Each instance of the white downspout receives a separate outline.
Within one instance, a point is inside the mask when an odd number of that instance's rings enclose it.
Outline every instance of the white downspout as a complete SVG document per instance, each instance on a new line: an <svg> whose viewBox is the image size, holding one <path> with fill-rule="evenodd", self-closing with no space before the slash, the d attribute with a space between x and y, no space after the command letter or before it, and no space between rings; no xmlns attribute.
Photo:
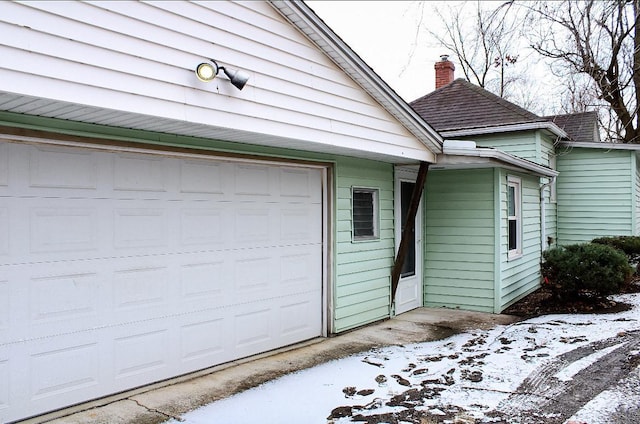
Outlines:
<svg viewBox="0 0 640 424"><path fill-rule="evenodd" d="M551 177L549 182L545 183L540 186L540 198L541 230L541 253L545 251L547 242L546 235L546 210L544 194L544 190L552 184L554 183L556 177Z"/></svg>

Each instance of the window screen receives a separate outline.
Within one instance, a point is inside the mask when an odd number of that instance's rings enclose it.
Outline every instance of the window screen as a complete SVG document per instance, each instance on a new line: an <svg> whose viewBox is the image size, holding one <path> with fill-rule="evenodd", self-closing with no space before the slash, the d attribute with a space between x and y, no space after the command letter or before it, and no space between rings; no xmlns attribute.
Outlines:
<svg viewBox="0 0 640 424"><path fill-rule="evenodd" d="M378 191L373 189L367 189L353 188L353 237L358 240L367 239L373 239L378 238L377 211Z"/></svg>

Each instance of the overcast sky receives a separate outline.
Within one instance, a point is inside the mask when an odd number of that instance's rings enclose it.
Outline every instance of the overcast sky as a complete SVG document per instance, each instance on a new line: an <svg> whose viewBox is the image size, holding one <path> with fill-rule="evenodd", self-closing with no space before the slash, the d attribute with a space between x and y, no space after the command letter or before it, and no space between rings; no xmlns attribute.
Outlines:
<svg viewBox="0 0 640 424"><path fill-rule="evenodd" d="M305 2L379 75L406 101L412 101L432 91L435 84L434 65L439 59L440 55L450 53L444 49L429 45L430 41L426 31L417 32L420 25L422 2L414 1L318 1L309 0ZM430 13L425 13L424 20L428 23ZM425 5L425 11L429 10L429 5Z"/></svg>

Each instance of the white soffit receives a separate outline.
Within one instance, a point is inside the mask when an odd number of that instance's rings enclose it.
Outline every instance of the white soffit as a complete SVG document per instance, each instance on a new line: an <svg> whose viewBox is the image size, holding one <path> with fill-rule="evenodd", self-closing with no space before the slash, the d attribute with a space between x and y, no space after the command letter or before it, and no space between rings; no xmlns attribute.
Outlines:
<svg viewBox="0 0 640 424"><path fill-rule="evenodd" d="M75 118L67 120L74 122L95 124L118 128L157 132L163 134L183 136L264 146L364 158L378 161L402 164L417 163L415 158L398 156L398 148L390 148L386 151L363 148L363 144L353 147L314 143L291 138L268 135L164 118L70 103L47 99L42 99L17 94L0 92L0 110L32 116L60 119L61 114L66 114ZM3 121L0 115L0 125L26 127L32 129L56 131L52 128L37 128L28 125L23 126L11 121ZM58 130L57 132L71 135L86 136L86 132L76 132L68 130ZM104 139L116 139L120 141L142 141L109 136ZM423 160L428 160L433 154L425 149ZM74 116L79 115L92 118L86 121ZM361 142L367 143L368 139Z"/></svg>

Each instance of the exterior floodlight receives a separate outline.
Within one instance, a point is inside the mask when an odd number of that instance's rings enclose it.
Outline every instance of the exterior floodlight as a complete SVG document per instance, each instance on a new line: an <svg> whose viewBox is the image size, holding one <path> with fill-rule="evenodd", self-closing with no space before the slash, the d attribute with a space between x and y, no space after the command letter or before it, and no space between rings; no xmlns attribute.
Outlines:
<svg viewBox="0 0 640 424"><path fill-rule="evenodd" d="M213 80L216 76L218 72L218 67L215 62L211 63L202 63L197 66L196 71L197 78L201 81L206 82Z"/></svg>
<svg viewBox="0 0 640 424"><path fill-rule="evenodd" d="M249 78L249 74L240 70L231 70L221 67L221 68L230 80L233 85L240 90L244 87L247 82Z"/></svg>
<svg viewBox="0 0 640 424"><path fill-rule="evenodd" d="M212 59L210 59L211 63L200 63L196 69L196 75L199 80L205 82L209 82L216 77L220 70L224 70L223 71L233 85L241 91L249 79L249 74L240 70L231 70L219 65Z"/></svg>

